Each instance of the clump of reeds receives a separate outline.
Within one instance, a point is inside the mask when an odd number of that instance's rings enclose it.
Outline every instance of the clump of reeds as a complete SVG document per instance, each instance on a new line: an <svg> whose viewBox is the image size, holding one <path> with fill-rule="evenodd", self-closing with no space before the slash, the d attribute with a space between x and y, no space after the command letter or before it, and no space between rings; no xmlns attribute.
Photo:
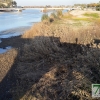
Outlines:
<svg viewBox="0 0 100 100"><path fill-rule="evenodd" d="M50 22L50 23L62 17L63 15L62 10L58 10L55 12L51 13L51 15L49 17L48 14L43 14L41 20L45 22Z"/></svg>
<svg viewBox="0 0 100 100"><path fill-rule="evenodd" d="M63 14L62 10L57 10L57 15L58 17L62 17L63 15Z"/></svg>
<svg viewBox="0 0 100 100"><path fill-rule="evenodd" d="M50 19L49 18L48 14L43 14L41 19L42 21L46 20Z"/></svg>

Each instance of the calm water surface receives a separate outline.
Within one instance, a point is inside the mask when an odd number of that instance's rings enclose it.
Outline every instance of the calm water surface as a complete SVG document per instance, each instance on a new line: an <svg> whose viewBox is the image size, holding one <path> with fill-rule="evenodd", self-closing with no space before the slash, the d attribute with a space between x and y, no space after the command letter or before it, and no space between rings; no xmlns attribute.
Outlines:
<svg viewBox="0 0 100 100"><path fill-rule="evenodd" d="M12 12L0 13L0 38L5 38L21 34L22 32L31 27L34 23L39 22L41 21L42 11L41 13L40 9L27 9L25 10L21 11L23 12Z"/></svg>
<svg viewBox="0 0 100 100"><path fill-rule="evenodd" d="M2 42L1 39L2 38L8 38L13 36L17 36L22 34L34 24L34 23L42 21L41 20L42 14L43 14L40 9L27 9L25 10L21 11L23 12L10 12L0 13L0 43ZM0 48L0 54L4 53L10 49L11 49L11 46L6 47L4 50L4 48Z"/></svg>

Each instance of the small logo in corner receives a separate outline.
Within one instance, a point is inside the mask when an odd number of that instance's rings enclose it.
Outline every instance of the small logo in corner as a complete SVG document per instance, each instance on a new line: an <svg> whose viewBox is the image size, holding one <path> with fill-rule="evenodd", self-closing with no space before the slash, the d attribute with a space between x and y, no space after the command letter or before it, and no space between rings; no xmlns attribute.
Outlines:
<svg viewBox="0 0 100 100"><path fill-rule="evenodd" d="M92 84L92 97L100 97L100 84Z"/></svg>

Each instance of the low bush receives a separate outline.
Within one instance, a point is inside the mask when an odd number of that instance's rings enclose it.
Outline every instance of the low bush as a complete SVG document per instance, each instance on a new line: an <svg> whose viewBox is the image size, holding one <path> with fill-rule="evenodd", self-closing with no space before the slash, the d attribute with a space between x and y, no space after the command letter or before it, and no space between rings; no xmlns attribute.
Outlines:
<svg viewBox="0 0 100 100"><path fill-rule="evenodd" d="M42 21L46 20L50 19L49 18L48 14L43 14L41 19Z"/></svg>
<svg viewBox="0 0 100 100"><path fill-rule="evenodd" d="M99 3L96 7L96 10L99 11L100 11L100 5Z"/></svg>
<svg viewBox="0 0 100 100"><path fill-rule="evenodd" d="M56 19L57 18L58 18L56 14L56 13L53 12L52 14L51 12L51 16Z"/></svg>
<svg viewBox="0 0 100 100"><path fill-rule="evenodd" d="M64 16L63 15L62 10L58 10L57 12L57 16L60 17Z"/></svg>

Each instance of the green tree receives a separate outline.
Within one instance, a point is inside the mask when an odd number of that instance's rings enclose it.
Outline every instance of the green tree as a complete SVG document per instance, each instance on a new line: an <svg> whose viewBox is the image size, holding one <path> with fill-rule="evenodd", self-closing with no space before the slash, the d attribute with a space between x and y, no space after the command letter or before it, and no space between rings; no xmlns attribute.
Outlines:
<svg viewBox="0 0 100 100"><path fill-rule="evenodd" d="M100 11L100 5L99 3L96 7L96 10L99 11Z"/></svg>
<svg viewBox="0 0 100 100"><path fill-rule="evenodd" d="M100 11L100 0L97 4L96 9L98 11Z"/></svg>
<svg viewBox="0 0 100 100"><path fill-rule="evenodd" d="M17 6L17 2L16 1L12 1L12 6L15 7Z"/></svg>

